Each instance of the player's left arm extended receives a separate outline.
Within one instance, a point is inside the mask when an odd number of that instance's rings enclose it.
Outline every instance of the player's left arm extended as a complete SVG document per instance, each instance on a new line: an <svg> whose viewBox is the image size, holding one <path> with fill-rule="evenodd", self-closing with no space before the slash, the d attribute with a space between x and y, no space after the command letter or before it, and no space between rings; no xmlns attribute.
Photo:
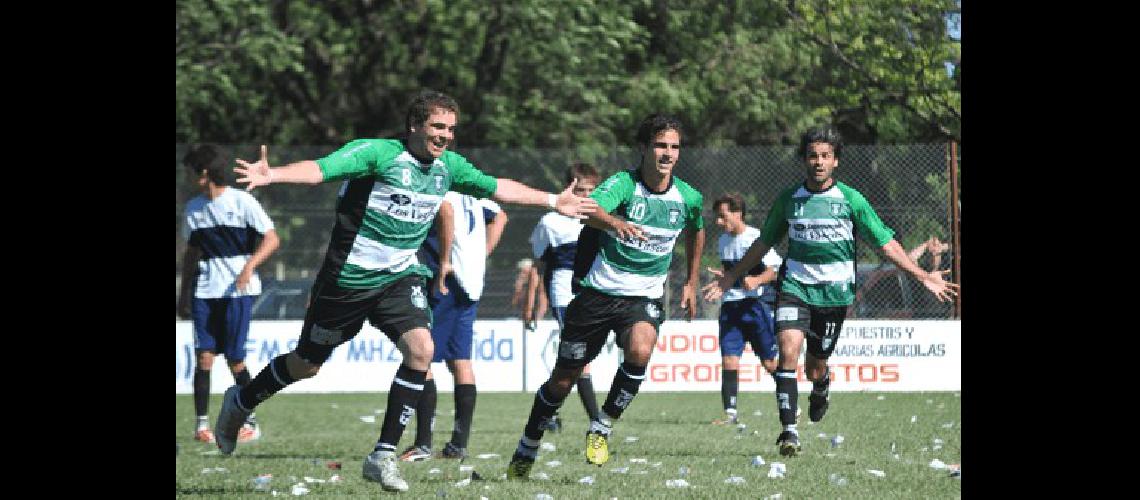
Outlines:
<svg viewBox="0 0 1140 500"><path fill-rule="evenodd" d="M699 287L700 262L705 242L705 229L694 230L690 229L685 232L685 247L687 266L687 279L683 286L681 307L687 311L688 320L695 319L697 303L696 291Z"/></svg>
<svg viewBox="0 0 1140 500"><path fill-rule="evenodd" d="M944 281L942 276L946 271L934 270L930 272L925 271L912 260L904 248L896 240L892 239L880 248L883 255L890 260L899 268L907 272L922 284L942 302L952 300L959 285Z"/></svg>

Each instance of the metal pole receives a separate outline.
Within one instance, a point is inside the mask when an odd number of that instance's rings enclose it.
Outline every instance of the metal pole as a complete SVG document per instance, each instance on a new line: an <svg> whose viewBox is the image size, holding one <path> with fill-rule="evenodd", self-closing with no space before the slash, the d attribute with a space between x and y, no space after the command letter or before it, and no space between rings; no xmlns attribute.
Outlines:
<svg viewBox="0 0 1140 500"><path fill-rule="evenodd" d="M953 245L953 261L952 282L961 284L961 271L960 266L961 262L959 214L958 177L958 170L957 145L955 141L951 141L950 146L949 170L950 182L950 206L951 226ZM961 319L961 305L961 287L955 301L955 318Z"/></svg>

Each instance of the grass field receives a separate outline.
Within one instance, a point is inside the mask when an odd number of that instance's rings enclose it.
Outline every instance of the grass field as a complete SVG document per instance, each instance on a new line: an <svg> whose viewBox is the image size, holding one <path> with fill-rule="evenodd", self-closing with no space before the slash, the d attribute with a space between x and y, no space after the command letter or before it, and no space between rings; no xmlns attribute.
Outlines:
<svg viewBox="0 0 1140 500"><path fill-rule="evenodd" d="M554 444L556 451L542 451L528 481L501 480L522 429L534 394L488 393L479 395L469 448L471 456L461 465L472 466L485 480L456 484L472 476L454 460L434 459L416 463L400 463L411 490L402 496L416 498L533 499L541 493L553 498L771 498L961 498L961 479L929 466L933 458L950 465L960 463L960 399L957 393L833 393L830 411L820 424L807 423L807 392L798 398L804 410L799 427L804 452L793 458L779 457L774 442L780 428L772 394L741 393L740 412L745 429L709 424L721 415L719 393L641 393L615 427L610 461L601 468L584 463L585 414L576 393L572 393L563 407L564 432L547 434L542 441ZM387 394L280 394L257 409L264 434L259 442L240 445L232 457L221 457L214 446L192 441L193 405L191 395L176 395L176 496L195 497L258 498L291 493L294 484L305 483L308 497L374 497L389 494L361 477L362 460L378 438ZM440 393L433 445L437 452L449 438L453 420L453 395ZM273 474L267 490L257 491L252 481L260 474ZM784 478L768 478L771 462L786 464ZM400 451L412 443L415 429L414 419L402 437ZM221 405L220 395L211 397L211 426ZM685 479L687 487L667 487L667 480ZM833 449L831 438L839 433L845 439ZM328 481L336 473L340 482L306 482L306 478ZM343 470L330 470L329 461L341 462ZM750 465L755 455L760 455L766 465ZM733 475L744 479L742 484L725 483ZM375 423L365 423L360 416L375 416ZM883 478L869 473L868 469L885 472ZM892 457L891 444L895 442L898 458ZM499 454L482 460L478 454ZM592 485L578 482L592 476ZM534 479L545 472L549 479Z"/></svg>

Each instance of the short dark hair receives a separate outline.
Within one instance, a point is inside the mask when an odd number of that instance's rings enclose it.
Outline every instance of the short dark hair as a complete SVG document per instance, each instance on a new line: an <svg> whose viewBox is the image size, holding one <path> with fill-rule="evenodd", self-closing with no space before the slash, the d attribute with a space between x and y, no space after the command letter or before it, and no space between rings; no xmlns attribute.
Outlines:
<svg viewBox="0 0 1140 500"><path fill-rule="evenodd" d="M665 130L675 130L682 139L684 135L682 125L679 119L671 115L660 113L655 113L646 117L641 123L638 128L636 138L638 145L649 145L652 140L661 132Z"/></svg>
<svg viewBox="0 0 1140 500"><path fill-rule="evenodd" d="M200 175L204 169L207 173L210 181L218 185L223 185L225 181L226 171L232 161L229 155L219 146L212 144L198 144L192 146L182 159L184 165L195 173Z"/></svg>
<svg viewBox="0 0 1140 500"><path fill-rule="evenodd" d="M576 179L581 180L593 178L596 182L600 179L600 175L597 169L592 164L580 162L578 163L574 163L567 168L565 179L565 184L568 185Z"/></svg>
<svg viewBox="0 0 1140 500"><path fill-rule="evenodd" d="M825 127L808 130L802 135L797 152L798 156L802 159L806 157L808 147L813 143L826 143L831 145L836 158L840 157L842 145L841 135L831 127Z"/></svg>
<svg viewBox="0 0 1140 500"><path fill-rule="evenodd" d="M406 129L416 126L422 125L429 117L433 109L440 108L447 110L459 115L459 106L453 98L443 93L428 89L419 92L412 101L407 111L406 118Z"/></svg>
<svg viewBox="0 0 1140 500"><path fill-rule="evenodd" d="M721 204L727 204L730 212L740 212L743 217L746 213L746 203L743 197L738 193L732 192L734 193L727 193L716 199L711 207L715 212Z"/></svg>

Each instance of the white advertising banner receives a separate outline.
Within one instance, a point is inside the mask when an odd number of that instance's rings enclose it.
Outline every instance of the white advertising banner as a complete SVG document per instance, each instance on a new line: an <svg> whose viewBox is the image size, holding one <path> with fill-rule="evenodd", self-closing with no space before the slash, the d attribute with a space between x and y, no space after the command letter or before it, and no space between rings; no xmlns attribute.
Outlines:
<svg viewBox="0 0 1140 500"><path fill-rule="evenodd" d="M833 391L961 391L961 321L847 320L830 361ZM524 332L520 320L476 320L471 354L479 391L534 391L548 378L556 360L558 327L555 321L540 321L535 332ZM720 391L721 361L717 320L702 320L690 322L670 320L663 324L641 391L701 391L716 392ZM402 357L387 337L367 324L353 340L338 347L316 377L289 386L284 392L386 392ZM272 358L295 348L302 321L256 321L252 323L246 344L246 365L254 377ZM176 394L192 394L193 356L192 322L179 320L176 325ZM591 364L594 385L602 400L623 357L612 332L598 357ZM774 383L747 344L739 363L740 391L774 391ZM221 393L234 382L222 357L217 357L211 376L211 393ZM440 392L452 392L454 383L443 362L431 365ZM812 387L804 376L802 355L798 369L801 392Z"/></svg>
<svg viewBox="0 0 1140 500"><path fill-rule="evenodd" d="M832 391L955 391L961 389L961 322L954 321L847 320L829 363L832 369ZM701 320L690 322L671 320L664 322L640 391L720 391L722 361L716 320ZM557 322L543 321L528 338L527 361L527 391L535 391L548 377L556 359ZM738 375L741 391L774 391L775 385L747 343L740 361ZM621 349L616 347L612 332L606 345L591 365L593 384L601 397L611 384L614 373L621 362ZM801 390L808 391L812 387L803 374L803 357L802 353L797 372Z"/></svg>
<svg viewBox="0 0 1140 500"><path fill-rule="evenodd" d="M366 322L362 330L350 341L336 348L317 376L291 385L281 393L344 392L386 392L403 357L386 336ZM522 391L523 354L521 338L522 322L515 320L501 321L479 321L475 323L472 351L473 367L479 391ZM276 356L291 351L296 345L302 326L302 321L253 321L250 327L245 347L247 367L253 377ZM178 321L176 325L176 394L191 394L194 365L193 328L191 321ZM211 373L211 393L221 393L234 383L223 356L217 356ZM455 384L443 362L431 364L438 391L451 392Z"/></svg>

